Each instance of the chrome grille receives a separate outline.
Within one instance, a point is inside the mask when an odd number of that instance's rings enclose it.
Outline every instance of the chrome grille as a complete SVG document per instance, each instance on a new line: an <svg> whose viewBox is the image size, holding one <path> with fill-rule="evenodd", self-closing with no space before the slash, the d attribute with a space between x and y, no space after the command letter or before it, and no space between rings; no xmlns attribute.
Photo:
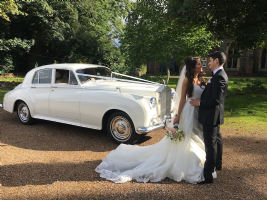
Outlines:
<svg viewBox="0 0 267 200"><path fill-rule="evenodd" d="M159 94L160 96L158 103L158 114L161 121L163 120L165 115L170 115L171 113L171 88L170 88L166 86L165 87Z"/></svg>

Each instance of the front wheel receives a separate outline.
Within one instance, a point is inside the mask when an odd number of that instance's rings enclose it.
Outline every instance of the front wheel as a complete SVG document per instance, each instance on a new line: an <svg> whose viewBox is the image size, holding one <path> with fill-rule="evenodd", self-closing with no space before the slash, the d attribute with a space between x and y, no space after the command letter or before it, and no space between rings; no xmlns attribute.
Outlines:
<svg viewBox="0 0 267 200"><path fill-rule="evenodd" d="M135 132L134 126L129 116L126 114L122 112L114 112L109 118L107 124L107 131L110 137L115 143L120 144L122 143L127 144L132 144L136 142L139 139L140 135Z"/></svg>
<svg viewBox="0 0 267 200"><path fill-rule="evenodd" d="M30 111L26 103L22 101L20 101L19 103L18 101L17 108L17 115L19 120L22 124L27 125L33 124L34 120L31 116Z"/></svg>

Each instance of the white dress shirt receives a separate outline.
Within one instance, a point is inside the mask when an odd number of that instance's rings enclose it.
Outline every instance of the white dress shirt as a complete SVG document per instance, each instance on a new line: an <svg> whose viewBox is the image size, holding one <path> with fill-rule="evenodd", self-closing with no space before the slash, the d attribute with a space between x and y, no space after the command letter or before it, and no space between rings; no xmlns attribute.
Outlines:
<svg viewBox="0 0 267 200"><path fill-rule="evenodd" d="M218 71L221 69L223 69L223 67L220 67L218 68L213 71L213 75ZM208 83L210 83L212 78L212 76L208 81Z"/></svg>

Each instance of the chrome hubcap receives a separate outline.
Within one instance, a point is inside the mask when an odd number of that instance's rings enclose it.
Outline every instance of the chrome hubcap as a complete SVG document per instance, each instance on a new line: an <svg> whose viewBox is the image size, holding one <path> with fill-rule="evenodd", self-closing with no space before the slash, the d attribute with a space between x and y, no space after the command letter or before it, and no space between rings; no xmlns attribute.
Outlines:
<svg viewBox="0 0 267 200"><path fill-rule="evenodd" d="M23 122L27 122L29 118L29 111L27 106L25 105L27 104L21 103L18 108L18 115L19 117Z"/></svg>
<svg viewBox="0 0 267 200"><path fill-rule="evenodd" d="M113 118L112 122L111 120L110 129L112 134L115 139L122 141L127 140L131 135L131 126L128 120L122 116L118 116L114 118Z"/></svg>

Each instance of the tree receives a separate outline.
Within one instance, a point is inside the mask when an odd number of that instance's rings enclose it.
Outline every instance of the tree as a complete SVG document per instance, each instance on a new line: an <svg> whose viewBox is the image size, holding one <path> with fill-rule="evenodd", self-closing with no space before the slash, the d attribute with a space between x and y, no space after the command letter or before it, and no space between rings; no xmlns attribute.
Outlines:
<svg viewBox="0 0 267 200"><path fill-rule="evenodd" d="M9 33L10 18L11 17L18 15L22 15L26 16L27 14L20 11L18 8L17 4L12 0L7 0L0 2L0 28L1 32L0 41L0 74L4 74L4 73L14 69L14 65L13 61L14 57L13 52L18 50L19 54L17 55L23 55L23 52L28 52L33 44L34 44L34 40L28 40L15 37L11 37Z"/></svg>
<svg viewBox="0 0 267 200"><path fill-rule="evenodd" d="M86 1L85 4L81 5L80 2L75 3L75 7L77 8L79 15L78 21L79 25L76 30L74 38L70 41L72 44L72 50L69 59L74 60L80 57L80 62L86 62L102 64L110 67L119 59L115 56L122 56L116 52L120 49L115 45L115 40L123 30L122 17L126 17L130 4L130 0L118 0L116 1Z"/></svg>
<svg viewBox="0 0 267 200"><path fill-rule="evenodd" d="M259 47L266 42L267 28L267 0L237 0L233 1L225 0L171 0L168 9L170 10L169 15L172 19L177 19L176 24L184 24L191 23L206 26L209 31L219 39L232 39L232 48L245 49L251 49Z"/></svg>
<svg viewBox="0 0 267 200"><path fill-rule="evenodd" d="M169 1L165 0L160 0L156 1L152 0L140 0L135 3L135 6L128 17L124 36L122 40L122 45L128 56L127 57L129 63L133 66L138 67L151 61L167 64L167 83L170 75L168 63L175 60L179 62L188 55L204 57L211 48L215 46L218 42L213 41L211 33L207 31L204 25L191 24L191 23L178 25L176 22L176 18L170 18L168 9Z"/></svg>
<svg viewBox="0 0 267 200"><path fill-rule="evenodd" d="M21 41L31 46L27 48L28 52L24 51L20 48L8 50L10 56L3 55L3 58L10 58L16 70L23 71L27 71L32 68L38 63L38 65L50 64L55 62L79 62L97 64L103 64L110 67L116 66L115 62L123 62L122 58L116 58L122 54L118 53L119 48L115 44L115 40L123 30L123 25L122 18L126 16L131 4L129 0L112 0L94 1L90 0L76 1L31 0L33 1L15 1L16 6L21 13L27 13L27 15L8 15L9 21L5 19L0 21L0 33L4 45L12 38L16 38Z"/></svg>

